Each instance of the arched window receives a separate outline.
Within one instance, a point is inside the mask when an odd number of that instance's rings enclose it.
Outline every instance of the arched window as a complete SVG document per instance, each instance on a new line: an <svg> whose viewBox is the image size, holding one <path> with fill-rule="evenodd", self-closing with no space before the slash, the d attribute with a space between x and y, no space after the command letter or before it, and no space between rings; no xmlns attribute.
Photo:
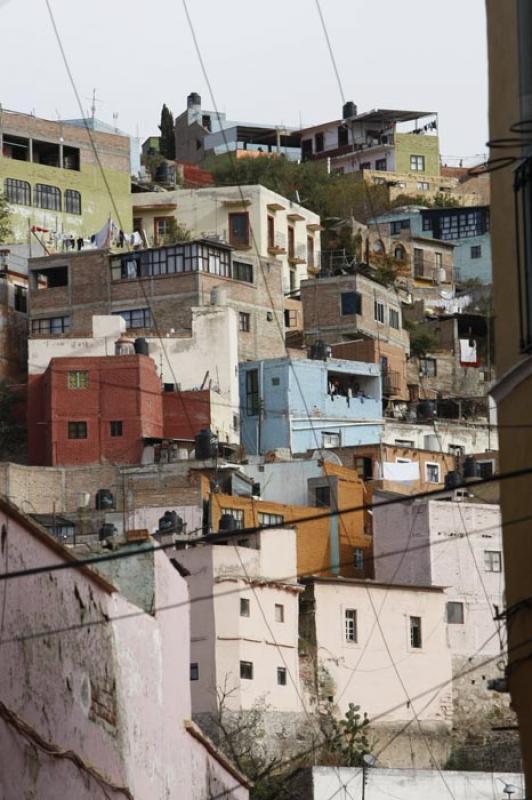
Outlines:
<svg viewBox="0 0 532 800"><path fill-rule="evenodd" d="M383 242L379 239L375 241L373 245L373 249L376 254L384 254L385 252L385 248Z"/></svg>
<svg viewBox="0 0 532 800"><path fill-rule="evenodd" d="M34 203L35 207L45 209L61 211L61 193L59 188L43 184L36 184L34 195Z"/></svg>
<svg viewBox="0 0 532 800"><path fill-rule="evenodd" d="M4 182L4 192L6 200L10 203L14 204L31 206L31 187L29 183L25 181L11 178L6 178Z"/></svg>
<svg viewBox="0 0 532 800"><path fill-rule="evenodd" d="M78 191L67 189L65 192L65 212L73 214L81 215L81 195Z"/></svg>
<svg viewBox="0 0 532 800"><path fill-rule="evenodd" d="M404 260L405 258L405 249L401 245L397 245L394 250L394 256L395 260Z"/></svg>

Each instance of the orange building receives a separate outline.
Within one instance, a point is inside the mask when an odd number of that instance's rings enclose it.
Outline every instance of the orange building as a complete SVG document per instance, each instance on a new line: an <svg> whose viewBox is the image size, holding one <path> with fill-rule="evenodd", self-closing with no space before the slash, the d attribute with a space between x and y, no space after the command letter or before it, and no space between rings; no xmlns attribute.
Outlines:
<svg viewBox="0 0 532 800"><path fill-rule="evenodd" d="M347 577L373 577L373 555L371 517L366 511L353 511L330 516L329 511L343 511L371 501L371 492L354 470L324 461L322 468L324 477L309 479L309 499L311 503L306 506L285 504L261 500L254 497L233 495L211 492L208 478L202 477L203 496L210 504L210 530L222 534L220 523L223 514L232 516L231 527L242 528L242 538L236 540L244 545L249 537L244 529L264 525L285 525L293 520L310 519L293 524L297 534L297 569L299 575L326 574L341 575Z"/></svg>

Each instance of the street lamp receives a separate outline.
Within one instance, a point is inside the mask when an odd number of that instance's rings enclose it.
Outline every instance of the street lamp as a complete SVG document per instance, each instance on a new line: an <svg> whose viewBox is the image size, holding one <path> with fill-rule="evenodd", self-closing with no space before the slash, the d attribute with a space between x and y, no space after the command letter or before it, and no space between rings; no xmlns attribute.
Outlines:
<svg viewBox="0 0 532 800"><path fill-rule="evenodd" d="M362 757L362 800L365 800L366 787L367 781L367 769L375 766L377 759L373 754L369 753L365 753ZM510 796L507 800L511 800Z"/></svg>

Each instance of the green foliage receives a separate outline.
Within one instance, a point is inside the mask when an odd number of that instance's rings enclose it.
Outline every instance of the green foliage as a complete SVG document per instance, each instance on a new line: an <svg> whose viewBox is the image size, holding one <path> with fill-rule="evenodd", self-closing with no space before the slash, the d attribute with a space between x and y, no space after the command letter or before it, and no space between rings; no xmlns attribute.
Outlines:
<svg viewBox="0 0 532 800"><path fill-rule="evenodd" d="M350 703L344 718L340 720L331 715L329 721L331 732L328 741L329 753L337 758L337 766L354 767L363 765L362 756L370 751L370 743L368 737L369 720L366 713L360 714L360 706Z"/></svg>
<svg viewBox="0 0 532 800"><path fill-rule="evenodd" d="M192 238L192 232L184 225L178 222L173 216L169 221L169 231L162 239L161 244L168 245L180 242L190 241Z"/></svg>
<svg viewBox="0 0 532 800"><path fill-rule="evenodd" d="M173 115L169 108L164 104L161 111L161 119L159 127L160 133L160 151L163 156L170 160L175 160L175 143L174 120Z"/></svg>
<svg viewBox="0 0 532 800"><path fill-rule="evenodd" d="M6 242L11 235L10 214L9 207L4 197L0 193L0 242Z"/></svg>
<svg viewBox="0 0 532 800"><path fill-rule="evenodd" d="M410 333L410 347L411 355L418 357L422 357L426 355L426 353L431 352L436 348L438 340L435 334L422 323L417 324L412 326Z"/></svg>
<svg viewBox="0 0 532 800"><path fill-rule="evenodd" d="M327 239L327 228L351 217L363 222L389 209L387 188L381 185L369 185L354 179L353 175L328 174L325 161L309 161L298 164L283 157L272 157L268 156L236 159L231 155L214 156L207 160L205 167L213 174L215 185L247 185L260 184L292 200L297 202L297 191L302 205L320 215L326 229L324 238Z"/></svg>
<svg viewBox="0 0 532 800"><path fill-rule="evenodd" d="M432 199L420 194L412 195L406 194L399 194L391 203L391 208L396 208L406 206L419 206L427 208L450 208L462 206L461 200L455 196L443 193L438 193Z"/></svg>
<svg viewBox="0 0 532 800"><path fill-rule="evenodd" d="M14 412L15 407L19 401L13 389L12 384L8 381L4 380L0 382L0 460L4 461L9 460L13 457L18 457L25 446L26 440L26 432L25 427L16 423Z"/></svg>

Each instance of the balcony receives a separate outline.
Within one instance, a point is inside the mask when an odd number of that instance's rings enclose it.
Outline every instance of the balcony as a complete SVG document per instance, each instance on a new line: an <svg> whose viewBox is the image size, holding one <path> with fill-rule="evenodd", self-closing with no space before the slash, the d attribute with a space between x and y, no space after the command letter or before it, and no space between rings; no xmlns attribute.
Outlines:
<svg viewBox="0 0 532 800"><path fill-rule="evenodd" d="M289 247L288 256L288 260L290 264L294 265L301 264L305 264L307 261L307 248L305 244L296 244Z"/></svg>
<svg viewBox="0 0 532 800"><path fill-rule="evenodd" d="M390 397L399 394L401 389L401 383L399 371L387 369L383 372L382 379L383 383L382 388L383 395Z"/></svg>
<svg viewBox="0 0 532 800"><path fill-rule="evenodd" d="M275 256L278 255L285 255L287 252L287 238L285 234L275 231L273 237L269 237L268 246L268 253Z"/></svg>

